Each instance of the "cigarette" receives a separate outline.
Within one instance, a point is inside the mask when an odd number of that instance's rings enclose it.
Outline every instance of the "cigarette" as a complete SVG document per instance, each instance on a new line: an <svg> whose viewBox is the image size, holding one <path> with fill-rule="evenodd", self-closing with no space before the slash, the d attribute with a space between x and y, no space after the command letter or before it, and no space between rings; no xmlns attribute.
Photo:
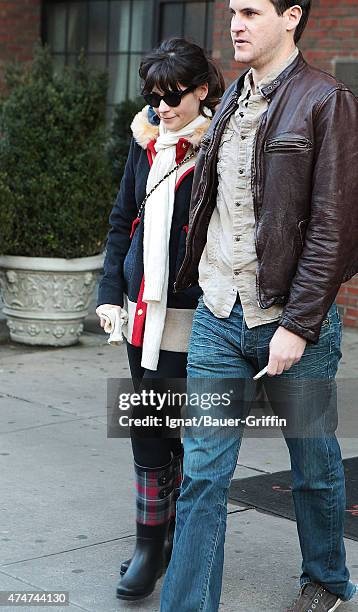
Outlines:
<svg viewBox="0 0 358 612"><path fill-rule="evenodd" d="M257 380L264 376L266 374L267 374L268 369L268 365L266 366L253 377L253 380Z"/></svg>

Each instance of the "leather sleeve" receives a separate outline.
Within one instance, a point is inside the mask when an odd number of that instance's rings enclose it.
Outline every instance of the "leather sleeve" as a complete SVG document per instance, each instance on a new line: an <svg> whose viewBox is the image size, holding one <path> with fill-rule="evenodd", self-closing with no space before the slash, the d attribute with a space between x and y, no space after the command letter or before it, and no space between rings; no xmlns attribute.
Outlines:
<svg viewBox="0 0 358 612"><path fill-rule="evenodd" d="M339 290L341 284L347 277L346 273L352 263L357 262L358 236L358 101L352 93L342 85L330 92L316 108L313 120L315 139L315 161L312 178L311 214L305 236L304 246L291 287L288 302L284 308L280 322L281 326L314 343L318 342L322 323Z"/></svg>

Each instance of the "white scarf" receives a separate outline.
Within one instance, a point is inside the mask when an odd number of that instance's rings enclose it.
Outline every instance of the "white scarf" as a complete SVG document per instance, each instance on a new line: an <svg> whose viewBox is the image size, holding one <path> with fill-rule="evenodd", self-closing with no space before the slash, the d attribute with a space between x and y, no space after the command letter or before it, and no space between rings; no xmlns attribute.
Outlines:
<svg viewBox="0 0 358 612"><path fill-rule="evenodd" d="M174 205L176 180L176 173L173 173L158 187L148 199L145 206L144 225L144 271L145 285L143 299L148 305L146 317L141 366L147 369L157 370L160 347L165 323L169 270L169 242ZM159 128L159 136L156 142L155 147L157 154L154 159L147 181L146 194L176 165L176 145L180 139L192 136L194 131L205 123L207 119L201 115L179 131L170 131L161 122ZM205 108L206 115L211 115L210 111Z"/></svg>

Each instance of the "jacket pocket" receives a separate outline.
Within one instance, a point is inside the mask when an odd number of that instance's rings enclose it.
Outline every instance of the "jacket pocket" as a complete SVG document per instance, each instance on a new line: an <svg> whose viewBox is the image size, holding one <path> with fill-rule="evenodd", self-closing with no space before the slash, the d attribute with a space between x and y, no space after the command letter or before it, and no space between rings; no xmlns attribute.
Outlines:
<svg viewBox="0 0 358 612"><path fill-rule="evenodd" d="M304 245L304 243L306 231L309 221L309 219L307 219L299 221L298 225L298 229L300 237L302 248Z"/></svg>
<svg viewBox="0 0 358 612"><path fill-rule="evenodd" d="M299 153L306 152L312 149L312 143L307 139L301 136L287 135L282 134L274 138L270 139L265 142L264 149L265 153Z"/></svg>

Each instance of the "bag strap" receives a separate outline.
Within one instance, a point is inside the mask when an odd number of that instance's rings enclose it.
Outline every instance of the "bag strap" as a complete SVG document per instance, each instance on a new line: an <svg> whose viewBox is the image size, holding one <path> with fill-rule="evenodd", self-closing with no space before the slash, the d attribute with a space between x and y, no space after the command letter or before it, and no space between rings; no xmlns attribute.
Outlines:
<svg viewBox="0 0 358 612"><path fill-rule="evenodd" d="M193 151L192 153L179 163L166 174L162 178L151 190L146 196L138 209L137 218L140 218L143 212L146 203L149 198L153 193L162 183L165 180L182 166L196 155L196 151Z"/></svg>

